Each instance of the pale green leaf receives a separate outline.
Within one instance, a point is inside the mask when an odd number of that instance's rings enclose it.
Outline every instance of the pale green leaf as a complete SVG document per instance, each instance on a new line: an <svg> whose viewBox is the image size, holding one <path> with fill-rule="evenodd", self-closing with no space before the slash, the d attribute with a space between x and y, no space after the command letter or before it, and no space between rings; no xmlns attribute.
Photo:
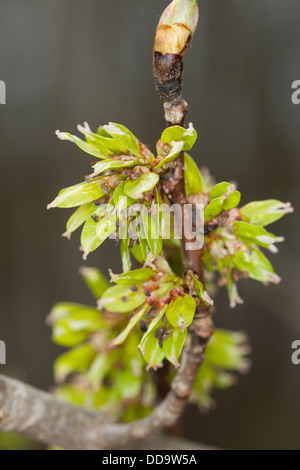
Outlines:
<svg viewBox="0 0 300 470"><path fill-rule="evenodd" d="M240 341L244 338L241 334L223 330L216 330L211 340L209 349L207 348L206 356L206 360L211 363L215 365L219 368L226 370L239 370L244 359L243 350L239 347Z"/></svg>
<svg viewBox="0 0 300 470"><path fill-rule="evenodd" d="M126 285L131 286L137 283L141 283L145 282L149 280L157 274L157 271L154 271L148 268L143 268L124 273L117 276L113 276L112 278L113 282L114 282L119 285Z"/></svg>
<svg viewBox="0 0 300 470"><path fill-rule="evenodd" d="M134 136L132 132L124 126L114 123L109 123L109 125L103 127L109 134L113 136L114 140L123 146L134 155L141 157L140 147L138 139Z"/></svg>
<svg viewBox="0 0 300 470"><path fill-rule="evenodd" d="M186 196L188 197L192 194L199 194L203 192L203 179L199 169L196 163L191 156L185 153L184 157L185 165L185 186Z"/></svg>
<svg viewBox="0 0 300 470"><path fill-rule="evenodd" d="M131 262L129 244L130 246L130 239L128 238L124 239L121 239L120 242L120 246L121 256L122 266L123 272L128 272L131 268Z"/></svg>
<svg viewBox="0 0 300 470"><path fill-rule="evenodd" d="M119 336L112 341L111 341L110 345L113 347L123 344L133 329L142 319L146 313L149 307L147 304L145 307L141 308L141 310L137 311L131 318L128 324L124 330L118 335Z"/></svg>
<svg viewBox="0 0 300 470"><path fill-rule="evenodd" d="M119 213L119 215L121 214L123 210L135 203L135 199L131 198L125 193L124 189L126 184L125 182L121 182L117 187L114 193L113 200L115 206Z"/></svg>
<svg viewBox="0 0 300 470"><path fill-rule="evenodd" d="M90 217L96 213L97 207L94 202L95 201L93 201L86 204L84 204L77 209L69 219L66 226L67 230L63 235L65 237L70 238L71 234L76 230Z"/></svg>
<svg viewBox="0 0 300 470"><path fill-rule="evenodd" d="M155 213L148 214L147 208L144 205L142 212L143 234L144 234L151 252L154 257L160 254L163 248L163 244L161 236L160 220L161 216L160 212L158 211Z"/></svg>
<svg viewBox="0 0 300 470"><path fill-rule="evenodd" d="M48 205L48 209L55 207L64 208L70 208L85 204L98 199L102 197L104 194L100 184L101 179L97 179L90 182L83 182L73 186L64 189L59 193L57 197L52 203Z"/></svg>
<svg viewBox="0 0 300 470"><path fill-rule="evenodd" d="M96 353L90 345L86 344L70 351L64 354L57 359L54 365L54 370L56 382L60 383L64 381L68 375L72 373L84 371L88 369L95 357Z"/></svg>
<svg viewBox="0 0 300 470"><path fill-rule="evenodd" d="M163 349L166 359L170 362L177 368L179 367L179 360L187 335L187 328L183 333L179 327L173 329L172 334L168 338L163 340Z"/></svg>
<svg viewBox="0 0 300 470"><path fill-rule="evenodd" d="M89 154L93 156L101 159L105 159L107 158L106 154L105 154L92 144L84 141L76 136L72 135L69 133L65 133L57 131L57 135L59 139L63 140L67 140L75 143L80 149Z"/></svg>
<svg viewBox="0 0 300 470"><path fill-rule="evenodd" d="M255 201L248 204L241 208L240 211L242 217L244 221L257 225L264 227L280 219L285 215L294 211L290 203L284 203L280 201L276 200L267 200L263 201Z"/></svg>
<svg viewBox="0 0 300 470"><path fill-rule="evenodd" d="M138 161L137 159L125 160L124 161L114 159L116 160L107 160L96 163L93 167L94 168L94 172L92 176L94 176L109 170L114 170L126 168L129 168L135 165Z"/></svg>
<svg viewBox="0 0 300 470"><path fill-rule="evenodd" d="M84 251L84 259L87 259L88 254L94 251L102 244L103 240L99 239L98 235L97 234L97 227L98 223L92 218L89 218L85 224L82 231L81 238L81 244Z"/></svg>
<svg viewBox="0 0 300 470"><path fill-rule="evenodd" d="M61 302L63 303L58 303L54 305L47 319L47 323L51 325L60 320L66 317L71 317L74 313L81 312L82 315L87 314L94 314L95 308L75 303Z"/></svg>
<svg viewBox="0 0 300 470"><path fill-rule="evenodd" d="M249 277L258 281L263 282L269 282L277 284L281 281L280 277L274 273L273 267L269 261L259 249L253 248L247 251L239 250L232 259L234 264L237 269L243 272L247 272Z"/></svg>
<svg viewBox="0 0 300 470"><path fill-rule="evenodd" d="M154 188L159 181L159 177L156 173L150 172L151 173L142 174L138 179L134 181L130 181L125 184L124 191L126 195L134 199L138 199L141 194L145 192L149 191Z"/></svg>
<svg viewBox="0 0 300 470"><path fill-rule="evenodd" d="M170 323L175 327L179 327L182 332L189 326L190 326L194 318L195 313L196 309L196 300L192 297L186 294L184 297L178 297L172 301L168 308L167 307L166 315Z"/></svg>
<svg viewBox="0 0 300 470"><path fill-rule="evenodd" d="M241 239L246 242L251 242L263 247L268 247L274 243L275 243L281 239L277 239L279 238L270 234L262 227L254 225L244 222L236 221L234 223L235 235Z"/></svg>
<svg viewBox="0 0 300 470"><path fill-rule="evenodd" d="M162 320L165 314L166 310L166 305L156 316L151 322L148 327L148 331L144 334L138 347L139 347L144 356L145 354L145 346L149 338L150 336L151 338L153 333L155 337L155 335L156 330L161 326Z"/></svg>
<svg viewBox="0 0 300 470"><path fill-rule="evenodd" d="M178 142L182 141L183 145L182 150L187 151L191 150L195 143L197 139L197 133L191 124L188 129L186 129L180 126L175 126L169 127L165 129L161 137L162 141L167 144L171 147L173 142Z"/></svg>
<svg viewBox="0 0 300 470"><path fill-rule="evenodd" d="M234 191L233 193L229 195L229 196L224 202L223 209L228 211L238 206L240 202L241 198L241 193L238 191Z"/></svg>
<svg viewBox="0 0 300 470"><path fill-rule="evenodd" d="M104 293L111 286L107 280L103 275L98 269L83 266L79 271L88 287L96 299L100 299Z"/></svg>
<svg viewBox="0 0 300 470"><path fill-rule="evenodd" d="M239 204L241 197L240 191L235 191L231 194L227 193L223 194L223 196L212 199L207 208L205 209L204 214L205 221L208 221L216 217L224 210L230 210L234 208Z"/></svg>
<svg viewBox="0 0 300 470"><path fill-rule="evenodd" d="M196 293L202 302L206 305L214 305L214 302L210 297L206 290L205 290L203 285L201 281L199 281L193 274L192 277L194 282L194 286Z"/></svg>
<svg viewBox="0 0 300 470"><path fill-rule="evenodd" d="M126 147L116 140L102 127L98 128L97 134L93 133L87 126L83 127L82 126L78 126L79 131L83 133L88 143L98 148L103 154L107 156L114 155L123 155L127 153Z"/></svg>
<svg viewBox="0 0 300 470"><path fill-rule="evenodd" d="M150 253L150 249L148 244L146 240L146 238L143 227L139 227L138 234L140 250L141 250L142 259L146 262Z"/></svg>
<svg viewBox="0 0 300 470"><path fill-rule="evenodd" d="M119 313L128 313L140 307L144 304L145 300L145 295L143 290L134 291L133 292L129 286L120 285L109 288L103 295L99 304L99 308L104 308L108 311Z"/></svg>
<svg viewBox="0 0 300 470"><path fill-rule="evenodd" d="M143 256L143 252L142 252L140 244L134 244L131 249L131 252L134 257L138 263L143 264L146 260L147 256L145 257Z"/></svg>
<svg viewBox="0 0 300 470"><path fill-rule="evenodd" d="M102 319L100 313L96 310L92 311L80 310L76 312L73 312L70 316L63 318L54 324L52 338L54 342L62 346L71 347L79 344L86 340L91 333L107 326L106 322Z"/></svg>
<svg viewBox="0 0 300 470"><path fill-rule="evenodd" d="M101 387L103 379L104 379L111 369L112 365L112 359L113 359L111 354L98 354L86 374L86 376L95 391L96 391Z"/></svg>
<svg viewBox="0 0 300 470"><path fill-rule="evenodd" d="M236 188L233 184L226 182L221 182L216 185L211 189L210 194L210 200L216 199L222 197L225 199L236 190Z"/></svg>
<svg viewBox="0 0 300 470"><path fill-rule="evenodd" d="M160 161L158 165L156 165L155 169L159 169L160 168L166 164L171 162L175 160L180 154L183 150L184 144L183 140L179 142L173 142L172 145L171 149L169 153L164 159Z"/></svg>
<svg viewBox="0 0 300 470"><path fill-rule="evenodd" d="M118 393L118 394L122 400L128 400L137 399L141 391L143 384L143 380L141 376L137 376L133 375L131 371L127 370L123 372L119 372L116 378L115 382L114 387Z"/></svg>
<svg viewBox="0 0 300 470"><path fill-rule="evenodd" d="M163 350L160 346L159 344L159 340L155 337L155 331L153 331L147 337L144 343L143 348L143 352L144 358L151 368L157 368L163 361L165 357L164 351Z"/></svg>
<svg viewBox="0 0 300 470"><path fill-rule="evenodd" d="M101 244L116 231L117 225L116 212L112 209L114 208L110 206L109 211L108 209L108 214L101 218L101 219L98 223L96 228L96 232Z"/></svg>

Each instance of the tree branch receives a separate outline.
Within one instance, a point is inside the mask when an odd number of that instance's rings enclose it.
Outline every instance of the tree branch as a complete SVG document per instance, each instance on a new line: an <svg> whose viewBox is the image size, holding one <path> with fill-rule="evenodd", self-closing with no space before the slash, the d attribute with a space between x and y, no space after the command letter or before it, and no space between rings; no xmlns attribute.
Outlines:
<svg viewBox="0 0 300 470"><path fill-rule="evenodd" d="M69 450L111 450L125 447L135 442L123 441L125 445L120 441L115 446L111 445L117 440L123 425L112 423L111 418L103 414L91 412L84 409L75 407L59 401L54 396L31 387L8 377L0 376L0 432L17 432L33 439L49 445L57 445ZM140 449L174 449L178 450L203 449L203 446L179 440L163 438L161 443L161 438L155 438L135 446ZM125 430L125 426L121 433L121 438Z"/></svg>
<svg viewBox="0 0 300 470"><path fill-rule="evenodd" d="M165 400L159 405L149 417L129 424L125 424L114 422L113 418L107 415L72 406L59 400L54 396L33 388L15 380L0 375L0 432L15 432L49 445L55 445L71 450L101 450L118 449L131 446L136 442L144 439L176 423L185 408L190 396L195 378L204 357L205 348L197 341L191 341L190 345L184 352L180 369Z"/></svg>

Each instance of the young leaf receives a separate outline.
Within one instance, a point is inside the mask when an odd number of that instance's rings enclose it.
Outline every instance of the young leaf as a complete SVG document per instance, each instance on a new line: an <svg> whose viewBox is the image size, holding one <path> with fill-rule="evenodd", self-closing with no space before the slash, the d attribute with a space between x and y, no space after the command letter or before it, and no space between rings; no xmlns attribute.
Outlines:
<svg viewBox="0 0 300 470"><path fill-rule="evenodd" d="M239 191L235 191L231 194L227 193L223 194L223 196L212 199L207 208L205 209L204 214L205 221L208 221L216 217L224 210L229 210L235 208L239 203L241 198L241 194Z"/></svg>
<svg viewBox="0 0 300 470"><path fill-rule="evenodd" d="M134 244L131 249L131 252L134 257L138 263L143 264L145 263L147 256L145 258L141 249L141 248L140 244Z"/></svg>
<svg viewBox="0 0 300 470"><path fill-rule="evenodd" d="M171 147L173 142L183 142L182 150L187 151L191 150L195 143L197 139L197 133L192 124L191 123L188 129L186 129L180 126L173 126L166 129L163 133L161 137L162 141L167 144Z"/></svg>
<svg viewBox="0 0 300 470"><path fill-rule="evenodd" d="M109 139L113 139L112 135L105 129L105 126L99 126L97 130L97 135L109 138Z"/></svg>
<svg viewBox="0 0 300 470"><path fill-rule="evenodd" d="M66 226L67 230L63 235L63 236L68 238L69 240L70 238L72 233L76 230L90 217L96 213L97 207L94 203L94 201L84 204L77 209L69 219Z"/></svg>
<svg viewBox="0 0 300 470"><path fill-rule="evenodd" d="M235 235L240 238L246 242L252 242L260 246L264 247L268 247L272 244L278 242L278 237L274 236L270 234L262 227L243 222L236 221L234 223Z"/></svg>
<svg viewBox="0 0 300 470"><path fill-rule="evenodd" d="M126 239L121 239L120 242L120 246L121 256L122 266L123 272L128 272L131 268L130 249L129 251L130 240L128 236Z"/></svg>
<svg viewBox="0 0 300 470"><path fill-rule="evenodd" d="M103 240L99 239L99 238L97 234L97 227L98 223L92 218L89 218L86 222L83 228L81 236L81 244L84 251L84 256L83 256L86 261L88 254L94 251L102 244Z"/></svg>
<svg viewBox="0 0 300 470"><path fill-rule="evenodd" d="M141 283L145 282L149 280L157 274L157 271L154 271L148 268L142 268L144 269L139 269L127 272L119 275L112 278L113 282L119 285L132 286L137 283Z"/></svg>
<svg viewBox="0 0 300 470"><path fill-rule="evenodd" d="M219 388L227 388L234 383L234 376L227 372L243 371L247 370L248 364L246 357L249 353L249 348L247 344L245 336L241 334L217 329L214 335L206 350L206 356L196 378L194 385L194 392L192 397L193 401L196 400L199 405L206 408L210 406L211 402L210 396L214 387Z"/></svg>
<svg viewBox="0 0 300 470"><path fill-rule="evenodd" d="M112 155L123 155L127 153L127 150L125 146L121 144L112 137L109 133L105 131L103 127L99 128L97 134L91 132L91 130L85 126L85 127L78 125L78 130L84 134L88 143L98 148L103 154L107 156Z"/></svg>
<svg viewBox="0 0 300 470"><path fill-rule="evenodd" d="M156 173L150 172L151 173L142 174L138 179L134 181L130 181L125 184L124 191L128 197L135 199L138 199L140 194L149 191L154 188L159 181L159 177Z"/></svg>
<svg viewBox="0 0 300 470"><path fill-rule="evenodd" d="M224 202L223 209L228 211L238 206L240 202L241 198L241 193L238 191L234 191L233 193L229 195L229 196Z"/></svg>
<svg viewBox="0 0 300 470"><path fill-rule="evenodd" d="M208 221L218 216L223 210L224 199L221 197L219 198L213 199L206 208L204 212L204 217L205 221Z"/></svg>
<svg viewBox="0 0 300 470"><path fill-rule="evenodd" d="M135 203L135 199L128 197L124 190L126 182L121 182L117 187L114 193L113 200L113 201L115 205L120 215L121 214L123 210Z"/></svg>
<svg viewBox="0 0 300 470"><path fill-rule="evenodd" d="M144 358L151 368L157 368L163 361L165 357L164 351L163 350L160 346L159 344L159 340L155 337L155 330L148 335L148 336L143 346L143 352Z"/></svg>
<svg viewBox="0 0 300 470"><path fill-rule="evenodd" d="M144 356L145 354L145 346L149 338L153 336L152 335L153 333L155 338L155 333L156 331L159 327L165 314L166 310L166 305L157 315L151 322L146 333L144 334L140 343L138 347L139 347Z"/></svg>
<svg viewBox="0 0 300 470"><path fill-rule="evenodd" d="M116 378L114 386L121 400L132 400L137 398L140 394L143 383L142 377L133 375L131 371L127 370L123 372L119 372Z"/></svg>
<svg viewBox="0 0 300 470"><path fill-rule="evenodd" d="M237 269L243 272L247 272L249 277L258 281L263 282L269 282L277 284L281 281L280 277L274 273L273 267L269 261L259 249L253 248L247 251L239 250L232 259L234 264Z"/></svg>
<svg viewBox="0 0 300 470"><path fill-rule="evenodd" d="M104 308L108 311L119 313L128 313L140 307L144 304L145 300L145 293L141 290L135 292L131 290L130 286L125 286L121 285L109 288L104 294L99 304L100 309Z"/></svg>
<svg viewBox="0 0 300 470"><path fill-rule="evenodd" d="M112 365L112 359L113 359L111 354L98 354L86 374L86 376L92 387L96 392L101 387L103 379L104 379L111 369Z"/></svg>
<svg viewBox="0 0 300 470"><path fill-rule="evenodd" d="M206 354L206 360L212 364L216 365L219 368L226 370L239 370L244 360L244 356L243 349L240 348L240 343L244 340L244 336L238 333L234 333L229 331L223 330L216 330L213 336Z"/></svg>
<svg viewBox="0 0 300 470"><path fill-rule="evenodd" d="M119 334L117 338L116 338L110 343L111 347L119 346L119 345L123 344L133 329L142 319L146 313L149 307L147 304L145 307L143 307L132 316L128 324L124 330Z"/></svg>
<svg viewBox="0 0 300 470"><path fill-rule="evenodd" d="M156 214L148 214L146 206L144 206L142 212L143 232L145 235L148 245L153 256L154 257L160 254L163 248L163 244L161 236L160 225L160 214L159 210Z"/></svg>
<svg viewBox="0 0 300 470"><path fill-rule="evenodd" d="M123 146L134 155L138 157L141 157L140 147L138 139L133 135L131 131L124 126L114 123L109 123L109 125L103 127L109 134L113 136L114 140Z"/></svg>
<svg viewBox="0 0 300 470"><path fill-rule="evenodd" d="M239 210L243 219L246 222L264 227L280 219L285 215L294 211L290 203L284 203L280 201L276 200L267 200L263 201L258 201L252 202L246 205Z"/></svg>
<svg viewBox="0 0 300 470"><path fill-rule="evenodd" d="M52 203L48 205L48 209L55 207L64 208L70 208L74 207L94 201L98 199L104 195L103 191L100 185L100 178L91 182L84 182L67 188L60 191L56 199Z"/></svg>
<svg viewBox="0 0 300 470"><path fill-rule="evenodd" d="M160 168L166 164L171 162L175 160L183 150L184 144L183 140L179 142L173 142L172 145L170 152L164 159L160 161L160 162L155 168L155 169L159 169Z"/></svg>
<svg viewBox="0 0 300 470"><path fill-rule="evenodd" d="M90 345L83 345L64 354L57 359L54 365L54 369L55 377L57 383L61 383L65 380L68 375L75 372L84 371L88 369L95 357L96 353Z"/></svg>
<svg viewBox="0 0 300 470"><path fill-rule="evenodd" d="M192 194L199 194L203 192L203 179L199 169L196 163L191 156L185 153L184 157L185 165L185 186L186 196L188 197Z"/></svg>
<svg viewBox="0 0 300 470"><path fill-rule="evenodd" d="M109 170L114 170L118 169L129 168L135 165L139 161L136 159L130 159L132 160L127 160L123 161L119 160L107 160L96 163L93 167L94 169L93 177L94 176Z"/></svg>
<svg viewBox="0 0 300 470"><path fill-rule="evenodd" d="M150 253L150 249L146 239L146 237L143 226L140 226L138 232L139 244L141 252L142 257L146 264L147 260L148 262L148 257Z"/></svg>
<svg viewBox="0 0 300 470"><path fill-rule="evenodd" d="M195 290L198 296L202 302L206 305L214 305L214 302L210 297L207 292L204 288L203 284L193 275L192 276L194 283Z"/></svg>
<svg viewBox="0 0 300 470"><path fill-rule="evenodd" d="M65 133L58 131L57 130L56 134L59 139L63 140L67 140L75 143L80 149L89 154L95 157L102 159L106 159L108 157L96 147L92 144L84 141L76 136L72 135L69 133Z"/></svg>
<svg viewBox="0 0 300 470"><path fill-rule="evenodd" d="M187 327L191 325L195 314L196 308L196 303L195 299L186 294L184 297L178 297L174 300L171 303L167 309L166 315L170 323L175 327L179 327L183 333Z"/></svg>
<svg viewBox="0 0 300 470"><path fill-rule="evenodd" d="M235 308L238 304L243 304L244 302L242 298L239 295L237 287L237 284L233 281L231 273L227 276L228 283L227 281L227 289L230 302L230 306L231 308Z"/></svg>
<svg viewBox="0 0 300 470"><path fill-rule="evenodd" d="M100 299L107 289L110 288L110 284L100 271L97 269L83 266L80 270L80 274L81 274L86 284L96 299Z"/></svg>
<svg viewBox="0 0 300 470"><path fill-rule="evenodd" d="M179 327L173 329L171 336L163 340L163 349L166 359L170 362L177 368L179 367L179 360L187 335L187 328L183 333Z"/></svg>
<svg viewBox="0 0 300 470"><path fill-rule="evenodd" d="M97 225L96 232L101 244L109 237L115 232L117 227L116 212L114 211L112 206L110 206L108 210L108 215L103 217L98 223Z"/></svg>
<svg viewBox="0 0 300 470"><path fill-rule="evenodd" d="M216 185L211 189L210 194L210 200L216 199L222 197L225 199L236 190L235 186L231 184L226 182L223 182Z"/></svg>
<svg viewBox="0 0 300 470"><path fill-rule="evenodd" d="M106 322L101 318L100 313L96 310L84 310L80 309L77 311L73 312L70 316L63 318L54 324L52 340L57 344L68 347L76 346L86 340L91 333L107 326Z"/></svg>
<svg viewBox="0 0 300 470"><path fill-rule="evenodd" d="M83 305L75 303L70 303L64 302L66 303L61 303L55 304L47 318L47 324L52 325L64 318L69 317L78 312L81 312L82 315L88 314L94 314L95 308L90 307Z"/></svg>

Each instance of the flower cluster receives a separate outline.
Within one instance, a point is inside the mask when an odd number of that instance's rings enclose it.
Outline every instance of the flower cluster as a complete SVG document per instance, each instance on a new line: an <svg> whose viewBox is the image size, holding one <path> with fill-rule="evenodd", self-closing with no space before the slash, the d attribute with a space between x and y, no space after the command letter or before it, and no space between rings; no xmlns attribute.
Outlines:
<svg viewBox="0 0 300 470"><path fill-rule="evenodd" d="M243 303L237 291L237 280L248 277L266 284L280 282L280 277L275 273L271 263L262 251L263 248L273 253L277 253L276 243L284 241L284 237L279 237L267 231L265 227L274 222L293 210L290 203L283 203L277 200L269 200L252 202L240 208L237 207L241 196L234 186L227 183L222 183L213 187L209 193L209 203L205 210L206 229L204 262L208 271L217 271L220 276L217 284L227 286L231 307L235 307L239 303Z"/></svg>
<svg viewBox="0 0 300 470"><path fill-rule="evenodd" d="M77 127L85 136L85 141L68 133L57 132L59 139L72 141L85 152L99 159L93 166L93 173L86 177L85 181L62 190L48 208L78 208L68 221L67 230L64 235L69 238L73 232L84 224L81 237L81 242L85 260L89 253L95 250L109 237L113 235L118 239L120 222L124 228L123 213L128 207L133 206L138 202L143 204L146 210L150 210L152 204L161 204L159 185L160 176L167 171L172 163L179 155L183 151L191 149L197 139L197 134L191 124L187 130L177 126L172 127L164 131L157 145L157 157L125 127L118 124L111 124L99 128L96 134L92 132L87 124ZM150 264L154 257L162 251L162 244L152 243L147 234L140 241L144 261L148 260ZM121 247L124 268L130 269L129 245L133 241L123 233ZM133 210L128 225L136 218L136 211ZM136 227L140 234L139 226L143 224L138 220Z"/></svg>
<svg viewBox="0 0 300 470"><path fill-rule="evenodd" d="M196 299L187 295L183 281L169 269L162 271L162 266L156 270L146 269L136 270L116 276L111 273L111 280L115 285L111 287L109 283L97 269L84 267L81 271L82 277L98 302L98 308L71 303L61 303L54 306L48 318L48 323L53 327L53 340L58 344L71 349L56 360L54 368L57 385L56 393L60 398L82 406L108 411L128 420L147 415L155 404L156 391L148 370L151 368L158 369L165 358L177 368L182 350L187 339L188 327L192 322L197 304ZM230 332L218 332L208 351L207 360L197 379L192 400L202 406L209 405L209 397L213 387L221 387L221 378L223 386L231 386L233 376L227 372L241 370L245 361L244 356L249 352L240 348L241 337ZM168 267L164 261L160 260L164 268ZM170 379L175 374L170 370Z"/></svg>
<svg viewBox="0 0 300 470"><path fill-rule="evenodd" d="M120 242L123 273L118 275L111 274L112 287L99 271L89 268L82 269L84 279L97 300L97 309L70 303L56 305L49 316L54 342L72 349L57 360L55 370L59 395L76 403L97 408L108 409L127 419L133 419L136 414L147 414L155 399L155 389L147 370L160 368L164 361L173 366L170 377L179 366L182 352L189 339L189 327L193 322L197 307L214 303L205 287L194 272L185 270L180 244L176 236L176 223L172 224L169 238L164 237L165 224L164 215L152 209L166 202L160 183L178 156L184 154L186 199L193 208L199 203L203 209L203 252L206 280L218 275L218 285L227 287L232 308L242 301L238 294L236 284L239 279L249 277L264 283L278 283L280 279L261 249L277 252L275 244L284 240L268 232L265 227L293 210L291 206L276 200L258 201L240 207L241 194L233 184L226 182L215 184L209 175L199 170L197 165L187 151L191 150L198 136L192 125L187 129L177 126L166 128L156 146L156 156L124 126L111 123L93 133L87 124L78 127L85 137L84 141L70 134L58 132L58 138L72 141L87 153L98 159L93 165L93 172L81 183L63 190L48 207L77 208L68 221L65 236L69 238L74 231L83 225L81 243L85 258L109 237ZM232 383L232 372L245 370L246 364L245 357L249 351L242 335L218 330L208 348L206 358L197 378L192 399L202 406L208 406L213 387L226 387ZM132 261L139 265L140 269L131 270ZM139 204L142 208L128 213L128 208L134 209Z"/></svg>

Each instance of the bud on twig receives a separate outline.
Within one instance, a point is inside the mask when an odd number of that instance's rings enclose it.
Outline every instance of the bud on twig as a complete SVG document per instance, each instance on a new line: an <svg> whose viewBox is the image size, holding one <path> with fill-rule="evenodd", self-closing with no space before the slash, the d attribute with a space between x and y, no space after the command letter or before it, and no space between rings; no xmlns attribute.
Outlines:
<svg viewBox="0 0 300 470"><path fill-rule="evenodd" d="M178 124L183 125L184 118L187 111L187 104L182 98L183 57L191 44L192 38L197 26L199 14L197 0L173 0L171 4L165 10L160 20L156 33L153 54L153 66L155 82L157 90L164 104L166 115L166 120L170 125Z"/></svg>
<svg viewBox="0 0 300 470"><path fill-rule="evenodd" d="M174 0L165 10L160 20L156 33L154 48L154 52L158 52L164 55L167 54L177 54L183 56L188 49L197 26L199 14L197 2L196 0Z"/></svg>

